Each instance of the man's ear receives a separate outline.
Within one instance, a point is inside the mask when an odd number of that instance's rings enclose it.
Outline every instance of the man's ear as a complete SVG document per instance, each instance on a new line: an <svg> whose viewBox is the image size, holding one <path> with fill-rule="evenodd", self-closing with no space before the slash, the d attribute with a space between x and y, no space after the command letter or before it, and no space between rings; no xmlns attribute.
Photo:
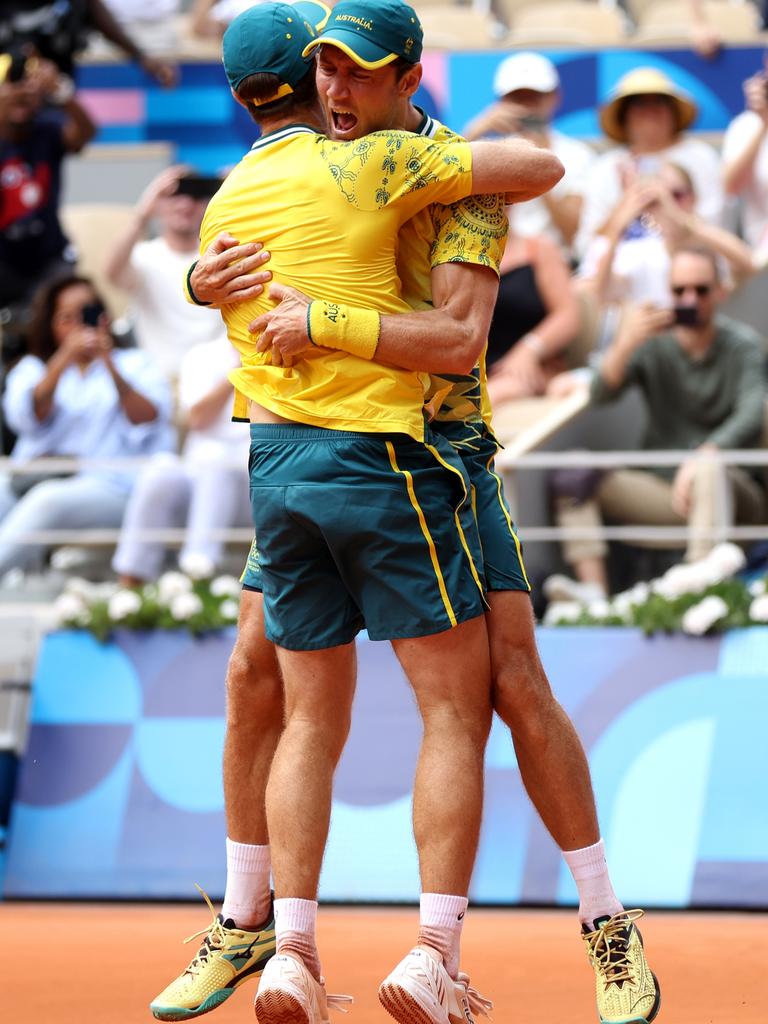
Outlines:
<svg viewBox="0 0 768 1024"><path fill-rule="evenodd" d="M400 79L398 83L398 89L401 96L409 98L414 95L418 88L422 79L423 69L421 64L417 63L407 70Z"/></svg>

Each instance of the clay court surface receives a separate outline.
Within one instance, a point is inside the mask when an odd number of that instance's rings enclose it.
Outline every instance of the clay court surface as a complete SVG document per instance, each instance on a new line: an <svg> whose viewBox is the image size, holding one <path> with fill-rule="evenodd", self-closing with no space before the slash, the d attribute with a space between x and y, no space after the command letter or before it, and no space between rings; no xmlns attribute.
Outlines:
<svg viewBox="0 0 768 1024"><path fill-rule="evenodd" d="M151 1024L147 1003L187 963L192 945L182 946L180 940L206 924L206 909L196 905L154 905L32 904L0 904L0 919L5 946L2 965L3 1020L16 1024ZM493 1017L497 1024L595 1024L591 975L576 931L573 911L473 910L464 930L463 965L471 973L474 986L496 1002ZM768 962L768 915L724 913L656 913L641 922L649 958L662 983L663 995L659 1024L767 1024L766 969ZM348 1018L331 1014L339 1024L383 1024L390 1019L380 1008L375 994L380 980L408 949L415 935L416 910L402 909L321 908L320 942L330 991L354 994L356 1002ZM239 989L223 1007L201 1019L219 1024L254 1021L252 1003L255 985L250 982Z"/></svg>

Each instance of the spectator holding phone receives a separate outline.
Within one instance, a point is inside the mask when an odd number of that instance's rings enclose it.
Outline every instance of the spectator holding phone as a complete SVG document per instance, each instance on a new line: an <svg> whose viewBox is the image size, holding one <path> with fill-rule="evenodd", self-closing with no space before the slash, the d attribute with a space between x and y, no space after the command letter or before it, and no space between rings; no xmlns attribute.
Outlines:
<svg viewBox="0 0 768 1024"><path fill-rule="evenodd" d="M695 120L698 110L692 98L664 73L653 67L639 67L621 77L600 110L600 124L606 136L618 144L598 157L590 172L576 245L580 258L584 255L593 237L603 229L623 194L639 179L657 175L664 164L673 163L683 168L691 178L696 198L696 213L704 221L718 225L722 216L723 200L719 158L710 145L687 134L686 130Z"/></svg>
<svg viewBox="0 0 768 1024"><path fill-rule="evenodd" d="M673 306L663 309L647 304L634 307L626 314L592 384L591 399L596 404L612 400L633 384L640 388L647 404L648 422L642 448L649 451L687 450L691 453L678 468L622 469L595 476L589 489L579 478L579 494L573 493L567 473L554 475L557 525L568 528L599 527L603 516L616 523L690 527L686 556L691 561L704 557L715 541L704 533L719 525L764 523L766 507L764 487L746 471L736 467L723 469L707 455L720 449L755 448L761 440L766 394L763 371L762 339L749 327L718 315L717 309L724 296L717 258L710 249L681 248L672 257L669 283ZM543 585L550 600L590 600L607 596L606 545L601 541L566 541L564 553L577 578L552 577ZM723 489L728 497L724 523L722 504Z"/></svg>
<svg viewBox="0 0 768 1024"><path fill-rule="evenodd" d="M588 145L553 128L552 119L561 102L560 81L556 67L547 57L534 52L519 52L506 57L497 68L493 85L496 101L477 116L465 129L464 135L469 141L494 136L519 135L555 153L565 168L565 175L551 190L540 197L511 207L510 214L516 234L527 239L546 235L568 253L578 229L583 195L595 155Z"/></svg>
<svg viewBox="0 0 768 1024"><path fill-rule="evenodd" d="M106 275L113 284L128 291L131 297L130 312L137 344L151 355L162 372L172 381L177 378L182 357L193 345L223 337L225 332L219 311L196 308L185 300L183 289L184 277L190 265L198 256L199 230L208 201L218 187L218 179L201 178L182 166L174 166L163 171L147 186L136 206L133 221L116 241L106 263ZM153 239L146 238L151 221L156 222L159 232Z"/></svg>
<svg viewBox="0 0 768 1024"><path fill-rule="evenodd" d="M579 268L579 277L584 285L592 289L600 305L648 302L664 306L668 300L670 262L673 253L683 246L706 246L720 258L723 280L741 284L754 270L753 255L748 246L733 233L705 221L696 212L696 195L692 177L681 165L666 162L655 175L637 176L628 187L602 229L591 242Z"/></svg>
<svg viewBox="0 0 768 1024"><path fill-rule="evenodd" d="M147 455L173 447L174 435L170 425L172 402L169 388L146 354L136 349L115 348L109 318L90 280L71 274L44 285L35 300L28 342L29 353L9 372L3 404L4 415L18 437L11 458L20 462L47 456L105 459ZM0 578L11 568L27 569L41 559L47 547L41 543L22 543L21 534L45 530L120 526L136 470L129 467L118 469L87 468L66 477L43 479L22 474L0 479Z"/></svg>
<svg viewBox="0 0 768 1024"><path fill-rule="evenodd" d="M726 192L742 200L742 234L764 263L768 253L768 53L764 58L764 68L744 82L746 109L729 124L723 143L723 179Z"/></svg>

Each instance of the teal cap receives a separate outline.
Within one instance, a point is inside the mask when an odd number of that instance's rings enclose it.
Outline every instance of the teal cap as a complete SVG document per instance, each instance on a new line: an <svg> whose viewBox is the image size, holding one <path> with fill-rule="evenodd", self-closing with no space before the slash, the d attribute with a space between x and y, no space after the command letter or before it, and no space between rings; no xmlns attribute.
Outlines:
<svg viewBox="0 0 768 1024"><path fill-rule="evenodd" d="M319 45L329 44L339 48L358 64L371 70L387 65L400 57L415 65L420 59L422 51L423 31L416 12L400 0L343 0L333 8L327 23L318 37L310 41L303 52L308 55Z"/></svg>
<svg viewBox="0 0 768 1024"><path fill-rule="evenodd" d="M231 88L235 91L245 78L255 73L273 73L280 79L280 86L276 94L263 102L268 102L290 93L311 67L311 58L302 53L326 22L330 13L329 8L317 0L300 0L296 4L266 2L247 9L231 22L224 34L222 42L222 55L225 72Z"/></svg>

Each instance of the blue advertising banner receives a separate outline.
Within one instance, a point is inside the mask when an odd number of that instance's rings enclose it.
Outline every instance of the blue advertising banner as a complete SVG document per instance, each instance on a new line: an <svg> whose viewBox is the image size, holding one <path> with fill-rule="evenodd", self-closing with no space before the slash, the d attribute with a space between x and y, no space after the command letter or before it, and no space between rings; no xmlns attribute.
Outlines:
<svg viewBox="0 0 768 1024"><path fill-rule="evenodd" d="M172 898L193 896L195 880L214 895L223 893L225 830L220 766L224 731L224 670L234 637L231 632L196 640L183 633L120 634L107 646L80 632L50 634L43 645L35 680L30 741L23 764L10 827L5 890L8 897ZM573 719L588 752L614 883L626 903L662 906L768 906L768 818L765 801L768 755L763 733L768 715L768 629L755 628L712 639L646 638L631 630L541 629L540 650L558 696ZM411 901L418 896L418 872L410 822L410 793L421 730L411 694L388 645L359 640L359 683L351 734L337 774L330 840L322 877L322 898L343 901ZM476 903L574 903L577 895L557 850L526 799L507 730L495 720L488 749L486 811L471 896Z"/></svg>
<svg viewBox="0 0 768 1024"><path fill-rule="evenodd" d="M164 91L137 67L125 64L86 64L78 68L78 95L98 125L97 144L167 141L175 147L174 159L194 166L204 173L220 173L244 156L258 134L255 123L232 98L220 63L182 63L178 87ZM731 119L744 109L742 82L762 67L763 51L758 47L729 47L707 62L689 50L639 50L629 49L543 51L557 64L562 84L562 104L555 121L560 130L578 137L600 138L596 110L622 75L637 66L657 66L692 95L700 111L692 130L722 133ZM495 68L507 55L504 51L455 53L427 51L423 58L424 77L415 102L460 133L469 120L493 100L492 81Z"/></svg>

